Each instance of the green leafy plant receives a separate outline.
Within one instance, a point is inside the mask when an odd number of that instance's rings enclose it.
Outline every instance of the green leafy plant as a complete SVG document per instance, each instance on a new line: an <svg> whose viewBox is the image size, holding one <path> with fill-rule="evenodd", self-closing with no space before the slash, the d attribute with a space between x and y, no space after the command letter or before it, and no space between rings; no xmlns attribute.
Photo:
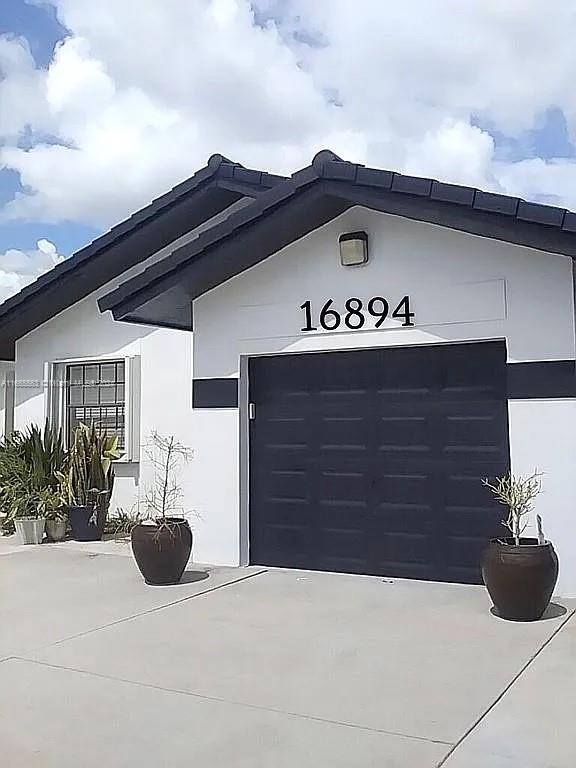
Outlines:
<svg viewBox="0 0 576 768"><path fill-rule="evenodd" d="M14 529L14 519L18 517L36 516L36 512L31 484L30 471L24 459L20 435L15 435L3 441L0 447L0 504L3 513L2 528L4 533L12 533Z"/></svg>
<svg viewBox="0 0 576 768"><path fill-rule="evenodd" d="M63 521L67 519L65 507L66 501L61 488L54 489L50 488L43 488L36 492L35 504L40 517L43 517L48 520L59 521Z"/></svg>
<svg viewBox="0 0 576 768"><path fill-rule="evenodd" d="M66 516L62 508L64 503L58 477L66 462L66 453L63 442L61 431L46 424L43 430L33 425L23 432L16 432L0 442L0 507L3 513L2 528L4 533L11 533L14 528L14 519L21 517L48 517L54 519L61 519Z"/></svg>
<svg viewBox="0 0 576 768"><path fill-rule="evenodd" d="M114 435L100 434L96 429L94 424L89 425L81 424L75 430L65 470L56 474L62 490L63 495L69 505L98 507L98 505L107 503L112 493L114 482L114 474L113 461L119 459L121 454L118 448L118 437Z"/></svg>
<svg viewBox="0 0 576 768"><path fill-rule="evenodd" d="M541 483L542 474L535 471L532 475L524 477L510 473L495 479L493 483L487 479L483 479L483 484L490 489L499 502L508 508L508 515L502 522L511 532L516 545L520 545L520 539L529 522L526 518L533 508L533 502L542 490ZM543 536L540 516L538 516L538 540L543 540Z"/></svg>
<svg viewBox="0 0 576 768"><path fill-rule="evenodd" d="M24 460L29 468L32 482L35 488L50 488L55 490L59 486L57 473L62 471L65 465L67 456L65 448L61 429L51 426L47 420L44 429L40 430L36 425L31 425L23 434L21 443Z"/></svg>
<svg viewBox="0 0 576 768"><path fill-rule="evenodd" d="M123 539L129 537L134 527L141 523L145 518L136 506L127 511L122 508L118 508L113 516L108 519L106 525L106 533L112 534L115 538Z"/></svg>

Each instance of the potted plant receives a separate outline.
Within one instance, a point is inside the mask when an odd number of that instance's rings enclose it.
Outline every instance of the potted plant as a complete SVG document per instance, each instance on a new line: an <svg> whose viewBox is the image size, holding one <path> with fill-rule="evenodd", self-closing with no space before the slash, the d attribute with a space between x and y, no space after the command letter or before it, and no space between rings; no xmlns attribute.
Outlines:
<svg viewBox="0 0 576 768"><path fill-rule="evenodd" d="M0 505L2 509L2 529L5 534L12 534L15 530L15 516L23 517L26 509L22 504L21 497L28 487L29 473L23 457L21 434L16 433L3 439L0 444ZM19 526L19 531L23 530L22 526ZM19 532L19 540L23 539Z"/></svg>
<svg viewBox="0 0 576 768"><path fill-rule="evenodd" d="M13 519L15 526L17 538L20 544L26 545L33 544L41 544L43 540L45 528L45 518L39 515L40 513L34 514L33 510L29 510L22 514L15 514Z"/></svg>
<svg viewBox="0 0 576 768"><path fill-rule="evenodd" d="M181 464L188 461L191 456L191 451L172 437L164 437L153 431L147 453L148 457L155 470L154 480L146 495L149 519L132 527L131 534L131 541L134 557L146 583L153 585L164 585L177 583L181 578L191 553L193 537L181 504L182 490L177 479L177 472Z"/></svg>
<svg viewBox="0 0 576 768"><path fill-rule="evenodd" d="M492 539L485 553L482 570L484 582L499 616L510 620L531 621L540 618L549 604L558 577L558 558L550 541L545 540L542 530L541 517L537 516L538 537L523 537L528 523L528 515L532 510L534 501L541 490L541 475L536 472L528 477L515 476L511 473L496 479L493 484L486 478L483 482L493 493L500 503L507 507L508 515L502 522L510 530L511 536Z"/></svg>
<svg viewBox="0 0 576 768"><path fill-rule="evenodd" d="M65 507L65 499L61 490L54 490L47 488L40 491L38 501L40 507L43 511L46 522L45 528L47 539L53 542L57 542L61 541L65 538L66 534L68 519Z"/></svg>
<svg viewBox="0 0 576 768"><path fill-rule="evenodd" d="M109 436L105 434L99 434L94 425L80 424L75 430L65 470L57 474L67 506L67 512L72 530L73 538L78 541L94 541L102 538L114 482L113 461L120 458L117 436Z"/></svg>
<svg viewBox="0 0 576 768"><path fill-rule="evenodd" d="M39 500L39 494L31 485L27 466L22 461L22 471L16 470L11 485L4 489L3 499L8 506L8 514L12 518L19 543L25 545L42 543L45 529L45 515L43 507Z"/></svg>
<svg viewBox="0 0 576 768"><path fill-rule="evenodd" d="M46 517L51 516L62 506L62 501L58 488L57 472L62 469L65 459L65 452L60 430L51 427L47 422L43 431L33 425L23 433L14 433L0 443L0 503L3 509L3 530L15 529L22 544L41 543L44 532Z"/></svg>

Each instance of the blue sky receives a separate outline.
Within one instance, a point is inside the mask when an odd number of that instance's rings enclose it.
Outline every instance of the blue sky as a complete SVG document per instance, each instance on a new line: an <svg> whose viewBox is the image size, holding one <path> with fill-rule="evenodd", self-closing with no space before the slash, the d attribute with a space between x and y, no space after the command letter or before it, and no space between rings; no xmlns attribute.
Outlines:
<svg viewBox="0 0 576 768"><path fill-rule="evenodd" d="M58 22L54 7L48 4L34 4L18 0L1 0L0 5L0 34L8 34L25 38L38 67L46 68L52 58L55 45L67 35L66 29ZM82 224L69 221L55 224L40 222L25 222L1 222L0 227L0 252L10 248L15 248L27 250L34 248L39 239L46 238L56 243L61 253L69 255L90 241L99 234L99 230ZM18 173L7 169L0 169L0 208L21 189Z"/></svg>
<svg viewBox="0 0 576 768"><path fill-rule="evenodd" d="M8 249L20 249L33 261L37 240L50 240L64 257L202 166L211 152L221 152L249 166L287 173L308 163L314 151L325 146L354 161L515 194L540 201L576 207L576 149L570 135L576 122L573 92L575 17L564 5L552 24L545 0L526 0L517 17L499 3L474 4L430 11L429 0L415 0L409 8L387 0L357 0L358 14L347 0L332 0L329 13L323 0L141 0L142 13L135 17L130 5L111 0L63 0L39 1L2 0L0 4L0 39L10 40L8 83L17 84L0 97L0 167L0 300L3 282L20 285L1 260ZM2 113L16 113L17 135L2 132ZM533 57L538 45L544 55ZM63 152L49 151L59 144Z"/></svg>
<svg viewBox="0 0 576 768"><path fill-rule="evenodd" d="M28 3L23 0L4 0L0 6L0 31L6 33L25 37L29 44L31 51L38 66L46 67L50 62L55 44L66 35L66 29L58 22L54 7L48 4L36 4Z"/></svg>

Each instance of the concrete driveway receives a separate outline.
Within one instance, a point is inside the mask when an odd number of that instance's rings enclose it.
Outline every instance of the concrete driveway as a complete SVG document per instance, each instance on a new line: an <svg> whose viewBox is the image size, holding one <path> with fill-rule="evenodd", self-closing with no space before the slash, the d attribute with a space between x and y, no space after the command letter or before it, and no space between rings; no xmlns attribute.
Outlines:
<svg viewBox="0 0 576 768"><path fill-rule="evenodd" d="M559 600L545 620L530 624L513 624L493 617L484 588L292 571L189 567L183 585L155 589L142 584L126 545L114 543L15 546L10 539L0 539L0 764L12 768L101 768L208 766L212 768L294 768L367 766L425 768L573 768L576 762L573 720L576 709L576 621L570 601Z"/></svg>

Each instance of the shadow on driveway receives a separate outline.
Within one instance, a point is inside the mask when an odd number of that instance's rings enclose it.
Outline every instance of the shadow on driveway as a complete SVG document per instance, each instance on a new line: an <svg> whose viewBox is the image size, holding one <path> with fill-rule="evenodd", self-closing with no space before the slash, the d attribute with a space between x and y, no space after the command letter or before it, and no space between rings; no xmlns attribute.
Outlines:
<svg viewBox="0 0 576 768"><path fill-rule="evenodd" d="M535 622L514 622L517 623L535 623L558 618L565 615L567 612L567 608L559 604L551 602L548 606L543 615ZM499 614L495 606L493 606L490 610L494 616L504 621L511 621L511 620L502 618Z"/></svg>

